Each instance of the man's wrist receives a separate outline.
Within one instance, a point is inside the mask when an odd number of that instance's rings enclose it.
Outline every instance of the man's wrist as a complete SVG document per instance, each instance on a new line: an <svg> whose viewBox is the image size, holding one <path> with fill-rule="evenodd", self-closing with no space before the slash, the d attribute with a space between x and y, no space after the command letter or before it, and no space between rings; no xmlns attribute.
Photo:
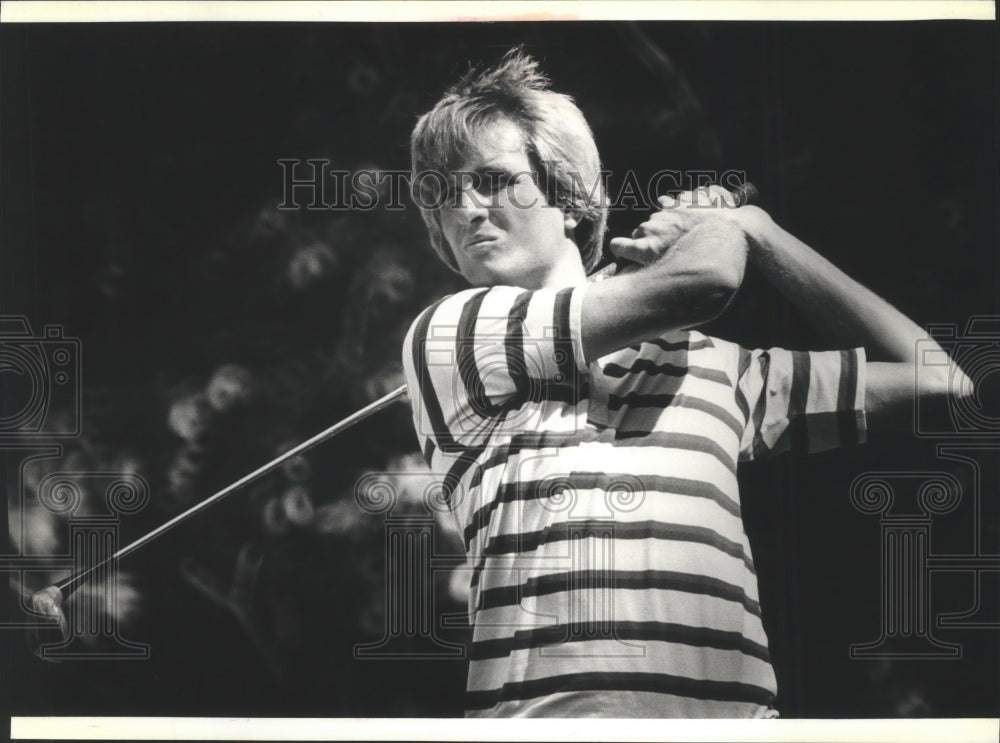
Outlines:
<svg viewBox="0 0 1000 743"><path fill-rule="evenodd" d="M754 205L746 205L731 211L728 216L733 221L741 228L753 244L766 245L771 243L774 232L778 227L767 212Z"/></svg>

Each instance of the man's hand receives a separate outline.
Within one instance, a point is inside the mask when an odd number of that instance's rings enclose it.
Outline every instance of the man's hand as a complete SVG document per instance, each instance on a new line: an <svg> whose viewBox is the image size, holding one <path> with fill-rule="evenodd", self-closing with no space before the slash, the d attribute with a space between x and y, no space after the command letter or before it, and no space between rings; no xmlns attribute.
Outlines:
<svg viewBox="0 0 1000 743"><path fill-rule="evenodd" d="M640 270L622 273L589 286L582 305L583 348L586 359L591 361L628 345L673 331L695 327L713 319L724 310L742 283L747 257L747 234L735 221L719 217L719 209L710 208L702 211L716 213L715 218L676 218L666 211L657 212L643 227L644 233L630 242L639 244L639 250L649 249L650 262Z"/></svg>
<svg viewBox="0 0 1000 743"><path fill-rule="evenodd" d="M652 214L649 219L638 226L629 238L621 237L611 239L609 246L611 252L617 257L643 266L648 265L661 257L682 237L696 227L708 221L734 218L737 210L735 195L718 186L709 186L673 196L659 196L660 210Z"/></svg>

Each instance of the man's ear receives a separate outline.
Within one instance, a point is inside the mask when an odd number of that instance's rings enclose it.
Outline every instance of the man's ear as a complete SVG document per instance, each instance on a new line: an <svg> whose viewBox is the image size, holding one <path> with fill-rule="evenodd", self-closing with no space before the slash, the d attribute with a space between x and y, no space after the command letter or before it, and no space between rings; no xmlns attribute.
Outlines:
<svg viewBox="0 0 1000 743"><path fill-rule="evenodd" d="M564 209L564 226L565 232L568 237L572 237L575 230L581 219L581 213L579 210L569 209Z"/></svg>

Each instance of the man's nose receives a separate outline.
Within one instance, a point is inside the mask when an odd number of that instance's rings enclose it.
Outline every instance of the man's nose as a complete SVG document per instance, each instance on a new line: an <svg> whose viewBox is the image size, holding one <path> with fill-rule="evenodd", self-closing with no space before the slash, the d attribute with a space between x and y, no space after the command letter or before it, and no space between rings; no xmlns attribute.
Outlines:
<svg viewBox="0 0 1000 743"><path fill-rule="evenodd" d="M471 186L462 189L457 195L457 205L460 212L464 218L470 221L485 219L488 214L488 201L486 197Z"/></svg>

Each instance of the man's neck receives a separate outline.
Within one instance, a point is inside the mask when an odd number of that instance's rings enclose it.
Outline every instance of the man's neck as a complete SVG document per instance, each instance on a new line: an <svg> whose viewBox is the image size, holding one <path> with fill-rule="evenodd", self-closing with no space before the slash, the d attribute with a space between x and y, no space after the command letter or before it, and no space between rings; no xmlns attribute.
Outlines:
<svg viewBox="0 0 1000 743"><path fill-rule="evenodd" d="M586 274L578 253L574 253L554 264L544 275L538 277L536 286L525 288L553 288L560 289L585 283L587 278Z"/></svg>

